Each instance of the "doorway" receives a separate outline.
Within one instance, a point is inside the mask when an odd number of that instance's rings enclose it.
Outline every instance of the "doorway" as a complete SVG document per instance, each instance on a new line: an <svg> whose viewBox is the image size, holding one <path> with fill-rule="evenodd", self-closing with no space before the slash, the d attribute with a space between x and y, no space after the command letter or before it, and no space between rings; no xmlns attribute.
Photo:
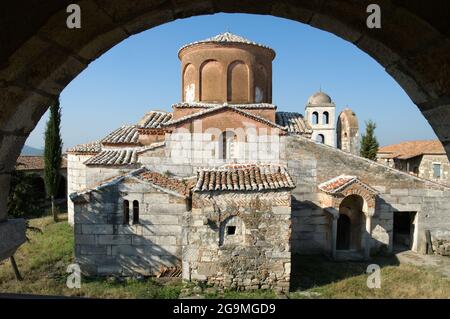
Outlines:
<svg viewBox="0 0 450 319"><path fill-rule="evenodd" d="M350 219L347 215L341 214L337 222L337 234L336 249L339 250L349 250L350 248L351 236L351 223Z"/></svg>
<svg viewBox="0 0 450 319"><path fill-rule="evenodd" d="M414 223L416 215L416 212L394 212L393 221L393 246L395 251L402 251L411 250L413 245L414 237L415 224Z"/></svg>

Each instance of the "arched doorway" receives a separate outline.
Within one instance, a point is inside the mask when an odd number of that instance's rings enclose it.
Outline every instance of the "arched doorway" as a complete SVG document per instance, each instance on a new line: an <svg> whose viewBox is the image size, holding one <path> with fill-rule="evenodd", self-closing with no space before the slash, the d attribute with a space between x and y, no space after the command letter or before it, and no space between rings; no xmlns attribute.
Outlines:
<svg viewBox="0 0 450 319"><path fill-rule="evenodd" d="M339 250L348 250L350 249L351 235L351 223L350 218L346 215L342 214L339 218L337 224L337 232L336 249Z"/></svg>
<svg viewBox="0 0 450 319"><path fill-rule="evenodd" d="M337 224L336 250L352 250L359 251L363 246L363 235L365 224L365 216L363 212L364 200L360 195L349 195L343 199L339 207L339 216Z"/></svg>

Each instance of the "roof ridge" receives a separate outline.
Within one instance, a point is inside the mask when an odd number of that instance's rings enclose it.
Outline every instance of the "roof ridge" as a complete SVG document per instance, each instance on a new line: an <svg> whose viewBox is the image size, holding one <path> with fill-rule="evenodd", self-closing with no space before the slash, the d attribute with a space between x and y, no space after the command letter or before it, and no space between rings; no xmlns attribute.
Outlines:
<svg viewBox="0 0 450 319"><path fill-rule="evenodd" d="M180 123L190 119L205 115L206 114L212 113L219 110L228 108L229 109L254 119L265 123L275 127L281 130L285 131L286 129L276 123L266 119L260 116L247 112L236 107L225 103L224 104L198 112L187 115L175 120L171 120L163 124L163 126L168 126Z"/></svg>
<svg viewBox="0 0 450 319"><path fill-rule="evenodd" d="M205 39L192 42L184 45L179 49L178 54L184 49L191 46L204 43L240 43L245 44L252 45L268 49L276 53L273 49L266 45L264 45L248 39L242 36L226 31Z"/></svg>

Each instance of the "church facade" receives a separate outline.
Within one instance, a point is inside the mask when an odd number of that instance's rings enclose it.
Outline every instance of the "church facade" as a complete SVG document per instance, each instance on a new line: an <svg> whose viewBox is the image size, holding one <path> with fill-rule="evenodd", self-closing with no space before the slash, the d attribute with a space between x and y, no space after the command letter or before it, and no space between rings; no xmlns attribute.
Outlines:
<svg viewBox="0 0 450 319"><path fill-rule="evenodd" d="M85 273L93 275L152 275L170 267L180 267L184 279L205 281L218 286L240 289L275 289L285 291L289 289L292 254L324 254L336 259L366 259L376 253L393 251L399 244L421 253L431 249L445 252L450 235L450 192L448 187L413 176L358 156L359 141L358 122L354 112L347 108L336 117L336 107L331 98L323 92L315 93L307 102L304 114L281 111L272 102L272 63L276 52L268 47L230 33L224 33L209 39L188 44L177 52L181 62L182 101L172 106L172 112L150 111L136 124L122 126L99 141L76 146L68 151L69 222L74 225L76 258Z"/></svg>

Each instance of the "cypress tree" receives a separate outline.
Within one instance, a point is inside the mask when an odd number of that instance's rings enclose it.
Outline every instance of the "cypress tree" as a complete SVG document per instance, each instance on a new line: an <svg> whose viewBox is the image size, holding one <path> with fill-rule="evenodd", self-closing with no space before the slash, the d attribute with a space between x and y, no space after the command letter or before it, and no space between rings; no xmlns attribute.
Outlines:
<svg viewBox="0 0 450 319"><path fill-rule="evenodd" d="M361 156L372 160L376 160L377 152L378 152L379 144L375 135L376 123L371 120L369 120L366 124L366 132L362 136L360 154Z"/></svg>
<svg viewBox="0 0 450 319"><path fill-rule="evenodd" d="M61 113L59 99L56 103L50 106L50 115L47 124L45 134L45 142L44 159L45 163L44 178L47 196L51 199L51 208L54 221L57 222L58 218L55 203L55 197L57 193L60 181L60 176L59 172L61 164L62 148L62 140L60 134L60 129Z"/></svg>

